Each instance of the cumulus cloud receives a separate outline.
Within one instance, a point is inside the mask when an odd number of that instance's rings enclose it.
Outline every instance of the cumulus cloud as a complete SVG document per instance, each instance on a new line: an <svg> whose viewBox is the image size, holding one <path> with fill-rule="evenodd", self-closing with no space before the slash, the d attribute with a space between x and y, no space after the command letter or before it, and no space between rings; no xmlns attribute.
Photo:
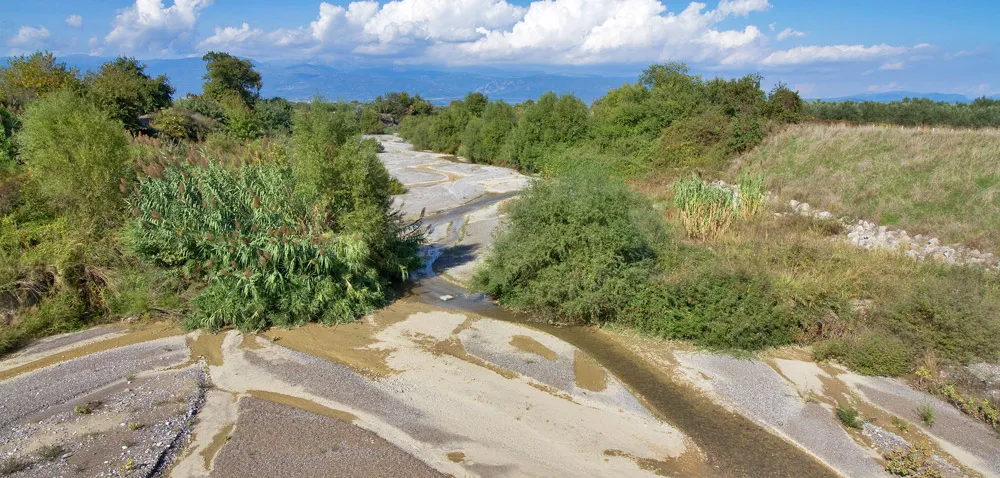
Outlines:
<svg viewBox="0 0 1000 478"><path fill-rule="evenodd" d="M903 69L905 65L901 60L897 62L892 62L886 63L882 65L877 69L881 70L899 70Z"/></svg>
<svg viewBox="0 0 1000 478"><path fill-rule="evenodd" d="M858 45L808 46L802 46L786 50L772 52L761 60L761 64L767 66L778 66L820 62L834 62L871 60L886 57L902 55L913 49L901 46L892 46L884 44L870 46Z"/></svg>
<svg viewBox="0 0 1000 478"><path fill-rule="evenodd" d="M786 28L777 34L777 40L781 41L791 37L802 37L806 36L806 33L800 31L796 31L790 28Z"/></svg>
<svg viewBox="0 0 1000 478"><path fill-rule="evenodd" d="M82 26L83 21L82 16L74 14L65 19L65 23L69 26L75 28Z"/></svg>
<svg viewBox="0 0 1000 478"><path fill-rule="evenodd" d="M14 36L8 39L7 44L10 48L10 54L15 55L21 54L42 48L51 35L48 29L43 26L36 27L28 26L22 26Z"/></svg>
<svg viewBox="0 0 1000 478"><path fill-rule="evenodd" d="M247 23L217 26L212 34L195 45L187 40L194 28L199 13L212 0L175 0L175 5L165 8L160 0L139 0L118 17L107 41L127 46L148 43L163 51L178 51L182 45L195 53L207 50L223 50L260 59L287 56L337 58L354 55L378 55L397 61L439 63L597 64L679 60L711 66L772 68L818 62L871 61L893 62L907 52L911 58L919 50L933 47L923 44L910 47L885 45L814 45L776 51L768 45L770 38L757 27L741 19L772 8L768 0L720 0L714 10L701 2L692 2L675 11L668 8L667 0L536 0L523 7L501 0L394 0L383 3L373 0L359 0L346 4L320 3L315 19L297 26L267 31ZM768 28L779 41L795 37L805 37L805 33L771 23Z"/></svg>
<svg viewBox="0 0 1000 478"><path fill-rule="evenodd" d="M196 24L201 11L212 3L212 0L174 0L173 5L166 7L162 0L136 0L135 4L122 10L113 20L112 29L104 38L107 45L127 54L137 54L146 53L169 56L188 52L194 40Z"/></svg>

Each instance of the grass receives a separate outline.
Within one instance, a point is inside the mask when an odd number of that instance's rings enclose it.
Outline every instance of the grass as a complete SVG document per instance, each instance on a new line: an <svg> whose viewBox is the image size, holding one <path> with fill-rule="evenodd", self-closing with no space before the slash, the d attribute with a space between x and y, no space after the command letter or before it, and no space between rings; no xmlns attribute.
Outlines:
<svg viewBox="0 0 1000 478"><path fill-rule="evenodd" d="M809 123L791 126L768 138L759 148L741 158L737 167L761 171L768 175L768 187L786 200L796 199L839 214L873 219L881 224L902 228L913 234L932 234L947 243L958 243L1000 253L1000 130L988 129L974 131L885 127L830 125Z"/></svg>
<svg viewBox="0 0 1000 478"><path fill-rule="evenodd" d="M901 432L905 432L909 430L909 423L897 416L893 416L892 421L893 425Z"/></svg>
<svg viewBox="0 0 1000 478"><path fill-rule="evenodd" d="M713 185L707 184L698 177L694 175L677 180L673 185L674 201L674 207L678 211L679 219L684 229L691 238L705 239L718 236L727 230L739 212L739 202L732 192Z"/></svg>
<svg viewBox="0 0 1000 478"><path fill-rule="evenodd" d="M935 414L932 405L928 403L920 407L917 411L919 418L928 426L933 426L935 419Z"/></svg>
<svg viewBox="0 0 1000 478"><path fill-rule="evenodd" d="M16 457L10 457L1 461L0 462L0 476L10 475L26 469L31 464Z"/></svg>
<svg viewBox="0 0 1000 478"><path fill-rule="evenodd" d="M65 449L61 445L55 444L51 444L49 445L45 445L39 448L37 452L36 452L39 458L46 461L51 461L56 459L60 457L65 453Z"/></svg>
<svg viewBox="0 0 1000 478"><path fill-rule="evenodd" d="M856 408L848 406L837 405L837 416L841 423L848 428L859 429L863 428L864 422L861 418L859 412Z"/></svg>

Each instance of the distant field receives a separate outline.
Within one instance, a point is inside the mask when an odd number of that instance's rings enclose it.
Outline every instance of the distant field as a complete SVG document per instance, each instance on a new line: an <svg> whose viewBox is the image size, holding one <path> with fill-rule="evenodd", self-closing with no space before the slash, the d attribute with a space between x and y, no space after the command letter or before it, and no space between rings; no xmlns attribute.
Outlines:
<svg viewBox="0 0 1000 478"><path fill-rule="evenodd" d="M913 128L804 124L792 126L770 137L758 148L741 159L741 166L764 170L768 174L769 187L784 200L795 199L841 214L867 218L914 233L933 234L946 242L959 243L995 252L1000 251L1000 129L963 130Z"/></svg>

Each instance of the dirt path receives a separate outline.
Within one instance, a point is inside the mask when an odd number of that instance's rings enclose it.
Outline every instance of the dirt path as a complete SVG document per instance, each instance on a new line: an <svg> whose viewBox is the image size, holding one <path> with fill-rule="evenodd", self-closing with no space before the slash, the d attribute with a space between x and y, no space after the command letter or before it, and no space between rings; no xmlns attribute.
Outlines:
<svg viewBox="0 0 1000 478"><path fill-rule="evenodd" d="M532 180L507 169L461 163L432 153L415 152L395 137L380 137L387 150L381 155L389 170L410 189L398 202L409 217L423 217L432 243L423 252L430 262L403 299L357 323L328 328L316 325L246 336L231 330L215 335L116 328L78 333L48 340L0 362L0 424L0 463L15 476L445 476L876 476L885 473L880 447L894 415L915 425L895 436L904 442L930 441L946 475L996 475L1000 441L989 442L986 427L943 412L941 428L925 429L904 411L928 396L902 393L894 382L859 377L813 363L792 350L752 360L692 351L681 345L588 328L560 328L528 323L461 287L488 248L493 231L503 223L502 206ZM862 430L848 430L838 422L833 407L848 402L874 421Z"/></svg>

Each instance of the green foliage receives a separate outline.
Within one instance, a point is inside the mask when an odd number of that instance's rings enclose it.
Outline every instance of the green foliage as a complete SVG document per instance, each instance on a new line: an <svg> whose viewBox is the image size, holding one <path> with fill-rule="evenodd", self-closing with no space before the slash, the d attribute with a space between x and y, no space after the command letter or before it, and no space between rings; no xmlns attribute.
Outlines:
<svg viewBox="0 0 1000 478"><path fill-rule="evenodd" d="M886 461L886 470L894 475L921 478L941 478L943 474L935 462L933 449L927 442L916 442L908 448L894 448L883 455Z"/></svg>
<svg viewBox="0 0 1000 478"><path fill-rule="evenodd" d="M843 425L849 428L858 429L863 428L864 422L861 418L859 412L856 408L849 406L843 406L838 403L836 411L838 418Z"/></svg>
<svg viewBox="0 0 1000 478"><path fill-rule="evenodd" d="M205 96L188 94L184 98L174 101L174 106L185 110L190 111L221 122L225 120L226 114L225 110L218 101L207 99Z"/></svg>
<svg viewBox="0 0 1000 478"><path fill-rule="evenodd" d="M613 319L629 300L634 291L648 282L656 259L656 244L664 238L647 204L628 189L623 183L597 171L581 171L564 178L535 183L527 193L509 208L509 228L496 239L493 250L475 275L474 287L496 298L505 305L529 311L555 321L582 323L599 323Z"/></svg>
<svg viewBox="0 0 1000 478"><path fill-rule="evenodd" d="M102 65L98 71L88 74L84 80L88 95L98 107L105 111L108 116L123 123L128 130L135 133L143 129L139 121L139 115L150 113L169 106L174 89L169 83L165 75L161 75L154 79L145 74L145 65L133 58L119 57Z"/></svg>
<svg viewBox="0 0 1000 478"><path fill-rule="evenodd" d="M911 350L899 339L887 333L866 333L842 339L834 339L822 342L815 347L813 355L816 360L837 359L861 374L876 376L897 376L907 372L910 368Z"/></svg>
<svg viewBox="0 0 1000 478"><path fill-rule="evenodd" d="M14 139L15 135L20 129L20 121L17 115L8 109L0 105L0 174L5 170L12 169L17 162L17 154L16 143Z"/></svg>
<svg viewBox="0 0 1000 478"><path fill-rule="evenodd" d="M258 138L264 133L265 126L254 109L247 105L239 95L232 93L221 94L220 103L225 113L224 128L226 132L237 139L246 141Z"/></svg>
<svg viewBox="0 0 1000 478"><path fill-rule="evenodd" d="M24 106L31 100L44 96L50 93L64 89L76 89L80 87L78 72L75 68L68 68L65 63L58 62L53 54L47 51L39 51L27 56L23 55L9 58L6 66L0 69L0 105Z"/></svg>
<svg viewBox="0 0 1000 478"><path fill-rule="evenodd" d="M698 177L694 175L677 180L673 185L674 199L674 206L678 211L682 225L687 232L689 236L702 239L716 236L726 231L740 211L740 203L738 197L728 190L711 184L707 184Z"/></svg>
<svg viewBox="0 0 1000 478"><path fill-rule="evenodd" d="M187 113L177 108L168 108L157 113L151 123L151 125L161 136L176 140L193 139L196 135L196 130L195 123Z"/></svg>
<svg viewBox="0 0 1000 478"><path fill-rule="evenodd" d="M286 134L290 132L293 119L293 106L291 102L279 97L267 99L261 99L255 102L254 110L260 124L265 133L269 135Z"/></svg>
<svg viewBox="0 0 1000 478"><path fill-rule="evenodd" d="M31 104L22 116L23 128L18 135L20 152L33 181L38 184L40 192L56 210L68 212L78 219L97 224L115 223L119 220L122 209L121 193L131 160L126 135L120 123L109 118L93 104L70 91L62 91Z"/></svg>
<svg viewBox="0 0 1000 478"><path fill-rule="evenodd" d="M517 126L510 134L502 154L502 162L528 172L540 171L546 153L551 149L571 145L583 140L588 135L589 113L585 104L574 96L569 94L559 97L552 91L541 96L538 101L525 105Z"/></svg>
<svg viewBox="0 0 1000 478"><path fill-rule="evenodd" d="M805 103L804 108L811 116L825 120L867 124L891 124L909 126L943 126L979 128L984 127L1000 127L1000 101L988 99L984 97L969 103L961 103L955 104L920 98L907 98L900 101L886 102L865 101L861 102L850 101L836 102L817 101Z"/></svg>
<svg viewBox="0 0 1000 478"><path fill-rule="evenodd" d="M208 285L193 301L195 310L186 321L189 326L206 328L215 331L228 325L251 332L272 325L287 326L313 320L334 323L352 320L379 304L385 296L376 270L368 265L368 246L360 239L324 231L310 215L310 205L294 199L294 177L289 170L273 163L251 164L235 170L224 169L205 158L191 157L190 163L171 158L164 158L145 167L137 192L129 201L138 217L128 224L127 234L129 246L139 255L161 266L178 268L206 281Z"/></svg>
<svg viewBox="0 0 1000 478"><path fill-rule="evenodd" d="M620 322L645 333L666 338L691 340L699 345L716 349L739 350L757 350L791 344L805 323L816 313L818 308L788 300L788 291L783 289L768 276L745 270L728 270L712 260L692 271L661 279L655 286L638 290L633 294Z"/></svg>
<svg viewBox="0 0 1000 478"><path fill-rule="evenodd" d="M935 421L935 416L933 407L929 402L920 407L917 411L920 418L925 424L932 427Z"/></svg>
<svg viewBox="0 0 1000 478"><path fill-rule="evenodd" d="M495 164L499 161L504 142L509 132L514 129L517 123L517 117L514 107L502 101L486 104L481 118L475 118L469 122L463 133L461 154L474 162L479 163Z"/></svg>
<svg viewBox="0 0 1000 478"><path fill-rule="evenodd" d="M260 74L254 69L253 64L250 60L242 59L226 53L212 51L205 54L202 58L206 63L207 72L203 77L206 81L203 87L203 96L208 99L223 102L235 95L245 106L251 107L259 96L259 91L262 86Z"/></svg>

